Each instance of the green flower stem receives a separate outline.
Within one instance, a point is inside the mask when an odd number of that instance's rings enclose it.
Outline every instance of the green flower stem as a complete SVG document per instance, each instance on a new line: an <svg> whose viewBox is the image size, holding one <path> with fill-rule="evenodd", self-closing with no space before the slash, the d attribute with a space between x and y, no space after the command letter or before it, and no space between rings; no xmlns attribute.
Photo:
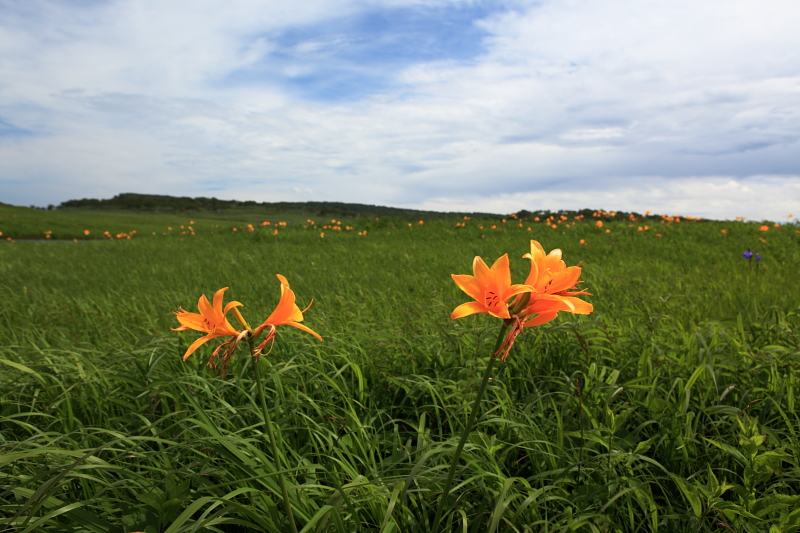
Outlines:
<svg viewBox="0 0 800 533"><path fill-rule="evenodd" d="M259 366L259 356L253 357L256 381L265 426L266 426L268 438L271 444L275 467L278 472L282 470L278 444L273 432L271 420L267 407L263 389L260 367ZM292 533L297 533L297 528L295 523L284 476L280 473L278 477L284 503L285 509L290 525ZM248 339L251 355L255 350L253 336L251 334Z"/></svg>
<svg viewBox="0 0 800 533"><path fill-rule="evenodd" d="M478 414L482 397L487 387L488 381L496 358L494 354L501 346L505 336L508 327L505 323L501 326L496 343L496 344L488 363L475 399L472 408L469 419L462 432L461 437L454 454L449 471L439 503L431 532L437 533L443 510L447 505L450 489L452 484L462 451L469 436Z"/></svg>

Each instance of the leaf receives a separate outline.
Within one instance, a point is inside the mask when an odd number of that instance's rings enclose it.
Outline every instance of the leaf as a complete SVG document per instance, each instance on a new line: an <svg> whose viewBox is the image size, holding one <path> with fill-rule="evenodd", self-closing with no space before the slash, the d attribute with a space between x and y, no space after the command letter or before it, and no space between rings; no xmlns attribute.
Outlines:
<svg viewBox="0 0 800 533"><path fill-rule="evenodd" d="M687 499L691 506L694 514L698 518L702 517L703 512L702 503L696 492L692 486L689 486L687 480L679 476L673 474L669 474L672 479L676 483L686 499Z"/></svg>
<svg viewBox="0 0 800 533"><path fill-rule="evenodd" d="M639 454L643 454L647 452L658 437L658 434L646 440L639 442L634 450L633 454L637 455Z"/></svg>
<svg viewBox="0 0 800 533"><path fill-rule="evenodd" d="M718 480L710 466L711 465L707 465L710 487L711 493L715 495L715 496L719 496L718 492L720 487Z"/></svg>
<svg viewBox="0 0 800 533"><path fill-rule="evenodd" d="M713 440L703 437L702 437L705 441L725 451L737 460L740 464L744 466L748 465L748 461L743 454L736 449L729 445L725 443L719 443Z"/></svg>
<svg viewBox="0 0 800 533"><path fill-rule="evenodd" d="M161 513L161 504L162 498L159 496L152 493L138 494L136 498L143 503L152 508L157 512Z"/></svg>
<svg viewBox="0 0 800 533"><path fill-rule="evenodd" d="M0 358L0 362L11 367L26 373L33 375L40 383L44 384L45 380L40 374L28 367L19 363L5 359Z"/></svg>
<svg viewBox="0 0 800 533"><path fill-rule="evenodd" d="M725 511L739 515L745 517L760 520L759 517L745 510L742 506L735 504L731 502L721 501L718 500L714 503L713 508L725 512Z"/></svg>

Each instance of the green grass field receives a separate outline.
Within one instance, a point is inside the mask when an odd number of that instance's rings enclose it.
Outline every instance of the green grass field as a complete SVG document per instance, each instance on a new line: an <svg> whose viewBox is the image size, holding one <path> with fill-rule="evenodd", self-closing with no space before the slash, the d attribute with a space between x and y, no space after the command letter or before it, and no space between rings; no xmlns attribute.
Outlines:
<svg viewBox="0 0 800 533"><path fill-rule="evenodd" d="M272 219L255 212L234 219L196 215L42 211L2 207L0 253L0 370L0 532L290 532L280 479L284 480L297 529L306 532L430 532L450 464L501 323L485 314L450 321L451 310L470 299L455 286L450 274L470 274L475 254L490 262L508 252L515 283L526 279L530 238L548 249L561 248L568 266L581 262L594 313L586 316L566 314L519 337L506 363L497 363L463 454L439 532L702 531L792 532L800 529L800 422L799 416L800 236L796 227L727 222L616 221L597 228L594 220L564 221L554 229L543 223L471 219L455 228L455 221L343 220L338 231L302 213ZM291 327L279 327L272 353L260 359L269 414L279 437L277 458L264 423L251 359L240 346L223 379L204 365L218 342L208 342L184 363L181 357L200 332L173 332L179 307L196 312L198 297L229 286L225 301L239 300L250 323L262 322L279 301L278 273L287 277L302 309L314 298L303 323L324 336L323 342ZM741 257L747 249L758 250L761 262ZM50 233L50 242L23 242Z"/></svg>

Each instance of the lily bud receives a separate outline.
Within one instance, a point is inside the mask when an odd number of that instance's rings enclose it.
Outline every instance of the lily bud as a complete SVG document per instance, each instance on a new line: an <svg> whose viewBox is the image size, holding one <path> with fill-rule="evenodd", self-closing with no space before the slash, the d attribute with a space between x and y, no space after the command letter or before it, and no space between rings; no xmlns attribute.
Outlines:
<svg viewBox="0 0 800 533"><path fill-rule="evenodd" d="M508 309L511 316L517 315L523 311L530 301L531 296L531 292L527 292L520 294L518 294L512 302Z"/></svg>
<svg viewBox="0 0 800 533"><path fill-rule="evenodd" d="M243 316L238 309L239 308L234 307L232 310L233 313L235 318L240 325L252 333L252 329L246 321Z"/></svg>

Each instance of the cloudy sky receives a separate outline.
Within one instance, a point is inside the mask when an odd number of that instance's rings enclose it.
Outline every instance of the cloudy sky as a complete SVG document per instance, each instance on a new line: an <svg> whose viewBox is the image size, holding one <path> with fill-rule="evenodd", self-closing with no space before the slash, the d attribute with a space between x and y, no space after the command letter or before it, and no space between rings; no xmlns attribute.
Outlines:
<svg viewBox="0 0 800 533"><path fill-rule="evenodd" d="M279 201L332 200L439 210L469 210L507 213L521 209L602 208L700 216L784 220L800 206L800 5L797 0L613 0L423 0L0 0L0 202L41 205L82 197L107 198L121 192Z"/></svg>

